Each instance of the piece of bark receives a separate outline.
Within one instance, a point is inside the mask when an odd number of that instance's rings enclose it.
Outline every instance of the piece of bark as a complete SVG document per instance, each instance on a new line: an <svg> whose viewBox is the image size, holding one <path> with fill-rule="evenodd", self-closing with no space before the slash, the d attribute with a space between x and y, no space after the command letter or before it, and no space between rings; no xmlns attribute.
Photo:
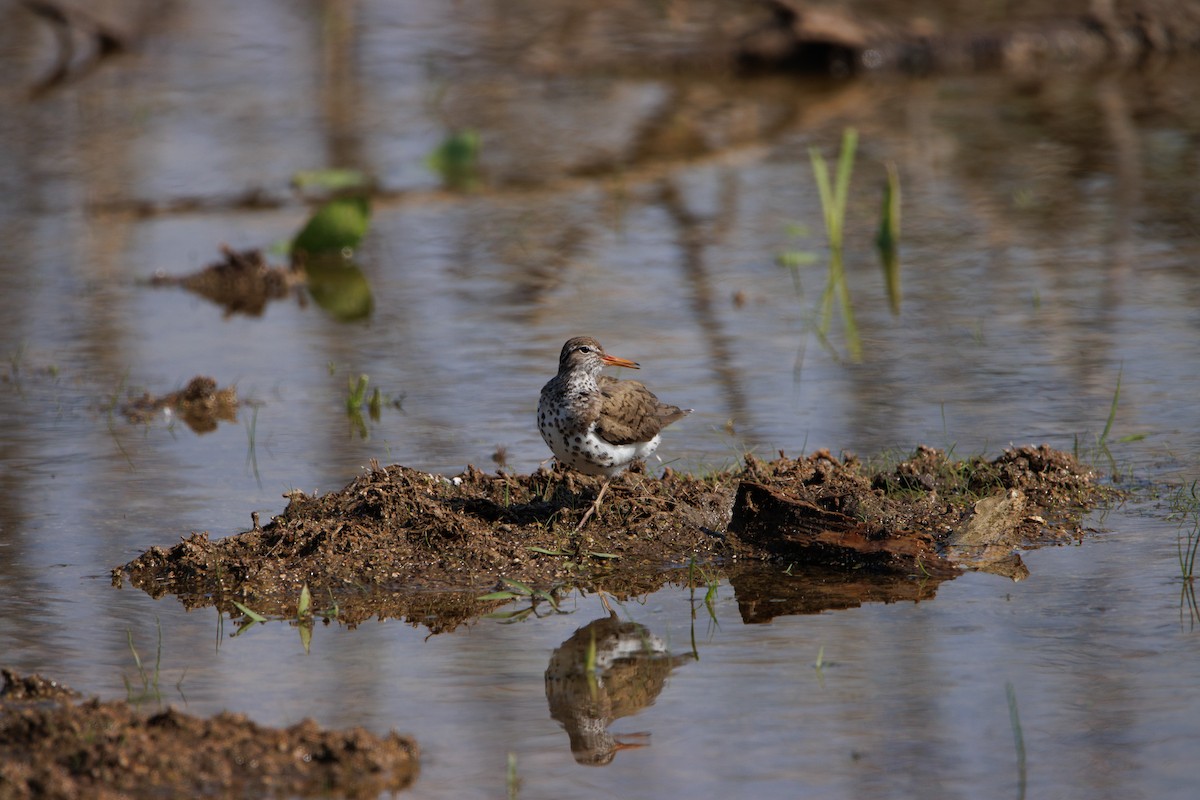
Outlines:
<svg viewBox="0 0 1200 800"><path fill-rule="evenodd" d="M958 572L953 564L939 554L935 539L925 531L895 531L870 525L847 515L829 510L758 483L743 480L739 486L729 527L731 533L774 554L810 564L822 564L939 577L947 577Z"/></svg>

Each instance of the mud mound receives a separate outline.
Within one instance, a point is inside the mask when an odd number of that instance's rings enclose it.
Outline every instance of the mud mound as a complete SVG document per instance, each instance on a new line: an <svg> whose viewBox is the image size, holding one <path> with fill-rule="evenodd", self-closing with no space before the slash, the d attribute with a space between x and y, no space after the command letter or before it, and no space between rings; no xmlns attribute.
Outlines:
<svg viewBox="0 0 1200 800"><path fill-rule="evenodd" d="M121 411L131 422L145 424L168 411L184 421L190 429L199 434L215 431L220 421L236 422L239 403L235 387L219 388L215 379L205 376L193 377L184 389L159 396L146 393L124 405Z"/></svg>
<svg viewBox="0 0 1200 800"><path fill-rule="evenodd" d="M215 605L237 617L239 604L262 614L296 619L298 611L353 624L371 616L400 617L444 631L504 602L475 600L505 578L549 590L561 587L602 589L619 596L649 593L669 581L687 581L689 565L700 563L718 571L738 558L950 576L964 566L979 568L946 550L979 514L978 502L992 494L987 526L976 525L967 541L1000 557L1017 545L1050 541L1078 531L1079 511L1103 496L1088 471L1069 455L1045 447L1013 449L994 460L954 461L927 447L888 471L872 474L853 456L840 461L826 452L765 462L749 456L743 469L694 478L666 470L661 479L630 471L614 480L597 514L581 531L575 528L602 485L598 479L544 469L530 475L485 474L473 468L454 478L376 464L340 491L318 496L293 493L285 510L265 526L216 541L199 532L170 548L154 547L113 574L118 586L124 579L155 596L174 592L187 606ZM1063 512L1053 526L1033 511L1041 507ZM822 537L812 548L796 537L803 533ZM308 612L299 600L306 585L313 602Z"/></svg>
<svg viewBox="0 0 1200 800"><path fill-rule="evenodd" d="M361 728L329 732L307 720L282 730L260 726L239 715L224 713L205 720L171 709L145 716L126 702L70 701L73 692L37 676L23 678L5 669L5 686L0 692L0 798L46 798L207 797L218 796L271 797L374 797L408 787L416 776L418 751L414 742L393 732L381 738ZM59 687L49 694L31 687Z"/></svg>

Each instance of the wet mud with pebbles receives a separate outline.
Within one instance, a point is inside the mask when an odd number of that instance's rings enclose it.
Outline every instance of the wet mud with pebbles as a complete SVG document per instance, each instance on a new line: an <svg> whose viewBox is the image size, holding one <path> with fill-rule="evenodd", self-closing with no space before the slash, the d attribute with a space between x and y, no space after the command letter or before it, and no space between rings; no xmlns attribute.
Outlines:
<svg viewBox="0 0 1200 800"><path fill-rule="evenodd" d="M205 720L170 708L145 714L129 703L82 699L71 689L35 675L21 676L4 669L0 698L0 799L9 800L73 798L182 797L329 797L331 787L339 787L337 796L371 798L408 787L417 775L418 751L415 742L393 732L381 737L363 729L325 730L309 719L283 729L263 727L237 714L223 713Z"/></svg>

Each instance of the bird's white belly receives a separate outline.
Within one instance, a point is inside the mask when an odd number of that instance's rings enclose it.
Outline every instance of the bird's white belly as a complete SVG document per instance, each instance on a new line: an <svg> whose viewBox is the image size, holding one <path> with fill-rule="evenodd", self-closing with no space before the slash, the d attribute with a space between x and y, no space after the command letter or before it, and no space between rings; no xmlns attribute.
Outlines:
<svg viewBox="0 0 1200 800"><path fill-rule="evenodd" d="M658 434L647 442L619 445L606 442L595 433L595 424L591 425L582 433L572 435L563 432L560 420L549 414L543 420L540 415L539 429L543 438L560 463L585 474L611 477L619 473L635 460L646 459L655 452L661 440Z"/></svg>

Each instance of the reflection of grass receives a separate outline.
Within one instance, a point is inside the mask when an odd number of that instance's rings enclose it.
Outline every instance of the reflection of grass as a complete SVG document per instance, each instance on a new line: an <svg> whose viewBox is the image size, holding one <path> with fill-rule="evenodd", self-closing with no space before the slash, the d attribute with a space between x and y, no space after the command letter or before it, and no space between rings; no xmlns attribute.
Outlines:
<svg viewBox="0 0 1200 800"><path fill-rule="evenodd" d="M347 415L352 428L364 440L368 438L368 432L362 413L362 408L366 397L366 393L369 382L368 375L360 374L356 380L353 378L349 379L349 389L346 401Z"/></svg>
<svg viewBox="0 0 1200 800"><path fill-rule="evenodd" d="M385 398L380 389L376 387L368 398L367 391L369 384L369 377L365 374L361 374L356 378L349 378L346 403L347 414L353 430L363 439L368 439L368 431L362 412L365 407L371 420L376 423L380 420ZM387 400L390 404L402 411L402 405L403 395Z"/></svg>
<svg viewBox="0 0 1200 800"><path fill-rule="evenodd" d="M252 410L250 418L246 424L248 440L248 447L246 459L246 466L251 469L259 488L262 488L261 478L259 472L257 464L256 443L256 426L259 407L258 402L252 405Z"/></svg>
<svg viewBox="0 0 1200 800"><path fill-rule="evenodd" d="M1026 752L1023 738L1023 734L1018 711L1015 690L1011 682L1006 684L1006 690L1010 716L1010 721L1013 733L1017 758L1018 774L1018 798L1022 799L1026 796L1027 778Z"/></svg>
<svg viewBox="0 0 1200 800"><path fill-rule="evenodd" d="M894 163L888 162L886 166L887 179L884 185L880 226L876 239L876 243L880 256L890 308L894 315L899 314L901 299L899 252L901 197L898 171Z"/></svg>
<svg viewBox="0 0 1200 800"><path fill-rule="evenodd" d="M814 178L817 185L829 250L829 261L825 284L817 309L817 320L813 329L821 343L830 351L835 352L828 339L836 306L841 316L850 360L857 362L862 359L862 345L850 297L844 265L845 226L850 183L857 146L857 132L853 127L844 131L836 167L832 174L828 163L815 146L809 149ZM899 271L899 250L901 198L898 172L894 164L887 163L879 226L875 241L883 268L885 287L892 313L899 313L901 295ZM795 246L775 254L777 263L791 272L798 297L804 296L799 270L818 261L815 252ZM807 228L791 224L788 229L789 238L800 239L808 236Z"/></svg>
<svg viewBox="0 0 1200 800"><path fill-rule="evenodd" d="M298 628L300 639L306 653L310 651L313 628L316 617L321 617L327 621L338 617L340 609L330 590L329 597L330 606L323 609L314 609L311 592L306 582L301 588L294 616L266 616L237 601L232 603L242 615L243 619L234 636L239 636L255 624L261 624L273 620L279 621L288 620Z"/></svg>
<svg viewBox="0 0 1200 800"><path fill-rule="evenodd" d="M507 624L524 620L532 615L539 618L544 615L538 613L538 602L543 601L549 605L552 613L568 613L561 609L557 598L558 586L548 590L535 589L522 582L501 577L501 582L508 588L476 597L477 601L508 600L526 598L530 600L530 606L513 611L505 612L496 612L486 615L488 619L498 619ZM539 552L550 552L544 550Z"/></svg>
<svg viewBox="0 0 1200 800"><path fill-rule="evenodd" d="M132 704L136 704L148 699L161 703L162 697L159 684L161 673L162 647L162 638L161 621L156 618L157 639L156 656L153 672L149 672L144 664L135 646L131 629L127 629L127 640L129 649L133 657L137 672L137 679L140 684L140 690L135 691L134 685L126 675L122 675L127 694L127 701ZM187 672L186 668L176 684L176 689L183 698L182 684Z"/></svg>
<svg viewBox="0 0 1200 800"><path fill-rule="evenodd" d="M1169 502L1170 512L1168 518L1179 516L1181 520L1180 527L1190 524L1191 529L1177 537L1177 555L1182 583L1180 605L1182 619L1183 607L1187 607L1190 620L1193 626L1200 618L1200 611L1195 592L1195 569L1197 558L1200 553L1200 494L1198 490L1199 481L1193 481L1190 487L1178 489Z"/></svg>
<svg viewBox="0 0 1200 800"><path fill-rule="evenodd" d="M825 341L831 325L834 302L838 301L844 326L850 357L853 361L861 361L861 344L850 301L843 263L843 237L849 182L852 173L858 134L854 128L847 128L843 136L834 182L831 184L828 164L816 148L809 148L815 179L817 183L830 250L830 261L827 283L821 299L817 334Z"/></svg>
<svg viewBox="0 0 1200 800"><path fill-rule="evenodd" d="M509 752L507 756L507 770L506 779L507 791L509 800L517 800L521 782L517 770L517 758L515 753Z"/></svg>
<svg viewBox="0 0 1200 800"><path fill-rule="evenodd" d="M1094 452L1088 453L1082 453L1078 435L1076 436L1074 448L1076 457L1085 462L1095 464L1101 455L1107 460L1113 480L1120 481L1121 477L1116 460L1109 447L1109 442L1125 443L1137 441L1146 438L1144 433L1133 433L1110 440L1110 434L1113 429L1119 407L1123 375L1123 366L1118 373L1105 424L1101 433L1096 439Z"/></svg>
<svg viewBox="0 0 1200 800"><path fill-rule="evenodd" d="M703 604L708 614L711 626L720 627L715 610L719 584L718 580L709 576L697 562L694 555L688 564L688 585L691 595L690 599L691 609L691 629L690 634L693 657L699 662L699 656L695 632L696 612L698 605ZM707 588L702 601L696 601L696 588L703 584Z"/></svg>
<svg viewBox="0 0 1200 800"><path fill-rule="evenodd" d="M1116 384L1110 406L1109 412L1104 429L1099 438L1098 444L1102 448L1106 448L1106 442L1115 420L1119 401L1121 382L1123 375L1123 366L1118 374Z"/></svg>
<svg viewBox="0 0 1200 800"><path fill-rule="evenodd" d="M132 684L126 675L122 675L127 693L127 700L132 704L151 697L157 701L161 701L161 693L159 689L159 681L161 662L161 627L159 623L158 632L158 645L154 670L152 674L148 673L134 644L132 631L127 628L127 642L134 660L141 686L141 691L135 695Z"/></svg>

